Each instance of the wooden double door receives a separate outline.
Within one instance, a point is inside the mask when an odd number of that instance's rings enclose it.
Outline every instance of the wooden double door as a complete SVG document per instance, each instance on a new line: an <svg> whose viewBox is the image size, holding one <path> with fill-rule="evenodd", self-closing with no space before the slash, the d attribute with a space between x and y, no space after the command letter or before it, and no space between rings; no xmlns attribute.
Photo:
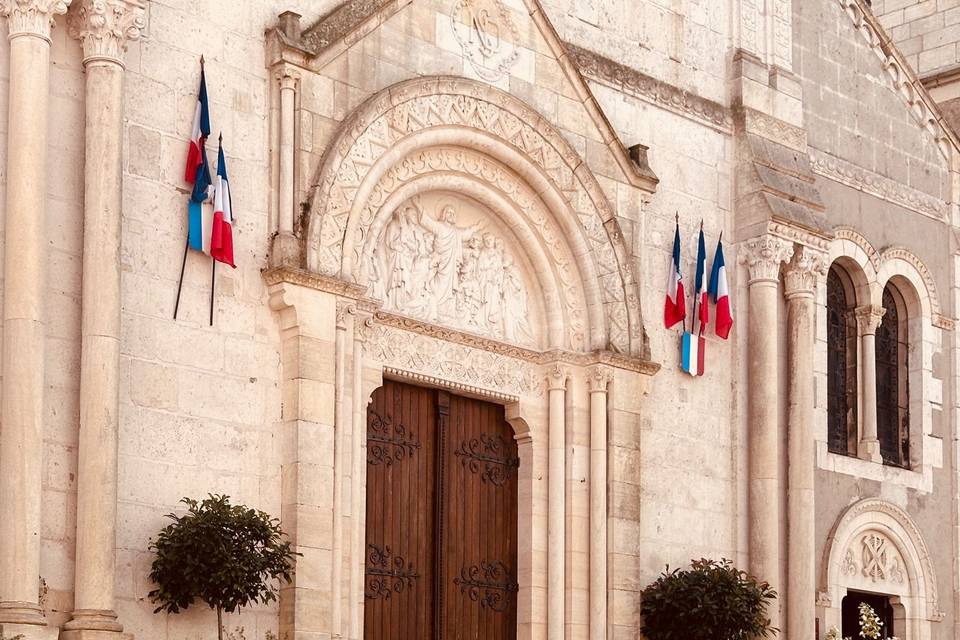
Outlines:
<svg viewBox="0 0 960 640"><path fill-rule="evenodd" d="M501 406L388 380L374 393L367 417L367 481L364 638L368 640L511 640L516 637L517 595L517 494L519 461L517 447Z"/></svg>

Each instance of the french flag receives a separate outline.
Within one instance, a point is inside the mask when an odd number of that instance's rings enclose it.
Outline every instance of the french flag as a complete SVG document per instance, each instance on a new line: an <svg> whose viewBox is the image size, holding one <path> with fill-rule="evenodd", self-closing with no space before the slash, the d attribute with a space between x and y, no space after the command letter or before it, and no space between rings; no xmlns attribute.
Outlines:
<svg viewBox="0 0 960 640"><path fill-rule="evenodd" d="M722 233L719 239L712 268L709 286L709 294L716 304L715 334L722 339L727 339L734 322L732 304L730 298L722 245Z"/></svg>
<svg viewBox="0 0 960 640"><path fill-rule="evenodd" d="M705 272L706 257L705 240L702 227L701 226L698 242L698 249L695 284L693 331L689 333L684 333L682 343L682 369L693 376L702 376L704 372L706 343L703 333L709 319L709 311Z"/></svg>
<svg viewBox="0 0 960 640"><path fill-rule="evenodd" d="M667 289L664 312L665 327L669 329L686 318L684 289L680 266L680 240L679 223L677 222L674 241L670 274L668 278Z"/></svg>
<svg viewBox="0 0 960 640"><path fill-rule="evenodd" d="M193 126L184 175L186 183L194 184L197 178L198 172L203 162L204 148L206 139L210 134L210 120L209 109L203 64L201 60L201 74L200 85Z"/></svg>
<svg viewBox="0 0 960 640"><path fill-rule="evenodd" d="M191 249L210 255L214 215L209 205L204 204L210 199L212 182L205 146L200 151L200 163L196 171L196 176L188 206L188 244Z"/></svg>
<svg viewBox="0 0 960 640"><path fill-rule="evenodd" d="M217 176L214 185L215 190L214 201L214 211L210 244L210 255L216 260L235 268L233 252L232 224L233 218L229 185L221 134L219 147Z"/></svg>

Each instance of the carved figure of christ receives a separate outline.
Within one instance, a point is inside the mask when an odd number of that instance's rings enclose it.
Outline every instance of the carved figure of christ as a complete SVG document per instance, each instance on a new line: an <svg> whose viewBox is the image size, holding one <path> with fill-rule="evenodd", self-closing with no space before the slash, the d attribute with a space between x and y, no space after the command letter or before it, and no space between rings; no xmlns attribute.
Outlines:
<svg viewBox="0 0 960 640"><path fill-rule="evenodd" d="M437 309L446 312L453 307L448 306L454 303L458 280L459 269L463 259L463 241L482 228L481 222L465 228L456 226L456 213L450 206L444 208L436 220L421 212L420 224L434 235L433 251L435 272L432 283L432 296Z"/></svg>

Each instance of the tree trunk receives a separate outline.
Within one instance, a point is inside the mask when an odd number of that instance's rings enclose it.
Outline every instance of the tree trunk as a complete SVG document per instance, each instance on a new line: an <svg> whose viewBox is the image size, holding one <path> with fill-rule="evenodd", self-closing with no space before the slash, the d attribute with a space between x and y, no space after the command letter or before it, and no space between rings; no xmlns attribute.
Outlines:
<svg viewBox="0 0 960 640"><path fill-rule="evenodd" d="M223 640L222 612L222 608L219 606L217 606L218 633L218 639Z"/></svg>

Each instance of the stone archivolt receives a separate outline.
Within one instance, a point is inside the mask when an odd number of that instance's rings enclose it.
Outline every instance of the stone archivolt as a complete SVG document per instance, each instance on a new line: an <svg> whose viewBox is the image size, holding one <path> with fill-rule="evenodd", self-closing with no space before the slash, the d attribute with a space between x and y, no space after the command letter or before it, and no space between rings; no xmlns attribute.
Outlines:
<svg viewBox="0 0 960 640"><path fill-rule="evenodd" d="M569 272L577 277L587 299L590 316L591 348L608 348L621 353L642 354L645 346L637 291L618 224L598 182L562 137L526 104L489 86L460 78L425 78L401 83L371 99L346 122L324 160L314 192L314 207L307 238L307 265L310 270L366 285L365 249L380 240L380 228L392 213L389 198L404 177L437 173L435 162L459 164L489 182L494 182L528 217L535 209L551 213L541 219L560 226L561 232L548 233L541 244L549 248L553 236L579 256ZM422 153L442 146L456 146L458 152ZM511 170L489 158L498 153ZM562 260L557 286L565 286ZM525 224L547 228L533 217Z"/></svg>

